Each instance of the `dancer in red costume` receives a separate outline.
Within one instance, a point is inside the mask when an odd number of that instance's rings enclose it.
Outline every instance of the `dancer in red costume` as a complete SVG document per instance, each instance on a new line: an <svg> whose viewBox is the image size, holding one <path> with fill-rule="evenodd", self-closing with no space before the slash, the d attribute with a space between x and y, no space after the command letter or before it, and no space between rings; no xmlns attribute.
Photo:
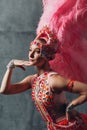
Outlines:
<svg viewBox="0 0 87 130"><path fill-rule="evenodd" d="M87 69L83 66L86 66L86 59L87 47L86 42L87 44L86 37L86 30L87 24L86 26L87 20L86 16L87 14L87 4L86 0L73 0L73 2L65 0L60 0L62 1L56 0L55 1L49 0L44 0L43 2L44 6L44 10L37 29L37 35L35 39L30 43L29 56L29 61L17 60L11 60L7 66L7 70L3 78L1 86L0 93L5 94L14 94L22 92L32 88L32 98L34 101L37 108L40 112L44 120L46 121L48 130L87 130L87 115L77 112L75 109L76 106L81 104L87 101L87 86L86 82L87 74L86 76ZM38 71L36 75L30 75L26 77L21 81L15 84L11 84L11 79L13 70L15 67L19 67L25 70L24 66L36 66ZM69 103L66 98L65 95L64 91L66 91L79 94L80 95ZM78 57L79 55L79 59L76 59L76 55ZM42 26L45 25L44 27Z"/></svg>

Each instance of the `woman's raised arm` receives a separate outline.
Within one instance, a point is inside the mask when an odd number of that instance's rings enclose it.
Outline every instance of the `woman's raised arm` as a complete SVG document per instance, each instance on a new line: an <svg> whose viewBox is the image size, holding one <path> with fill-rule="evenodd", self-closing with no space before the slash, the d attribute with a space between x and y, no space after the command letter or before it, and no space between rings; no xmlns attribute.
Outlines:
<svg viewBox="0 0 87 130"><path fill-rule="evenodd" d="M13 70L16 66L21 68L21 69L25 70L24 66L30 66L29 61L17 60L11 60L7 66L7 69L5 74L2 80L1 86L0 89L0 93L5 94L14 94L22 92L28 90L30 87L31 89L31 84L32 76L28 76L21 81L15 84L12 84L11 81L12 74Z"/></svg>

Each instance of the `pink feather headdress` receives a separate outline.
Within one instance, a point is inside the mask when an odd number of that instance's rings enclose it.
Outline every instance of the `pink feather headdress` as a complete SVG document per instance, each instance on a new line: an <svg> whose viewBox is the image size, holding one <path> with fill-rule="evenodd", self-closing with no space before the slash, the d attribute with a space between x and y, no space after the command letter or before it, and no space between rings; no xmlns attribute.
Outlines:
<svg viewBox="0 0 87 130"><path fill-rule="evenodd" d="M52 69L65 76L66 77L71 78L75 80L79 80L83 82L87 82L87 42L87 0L43 0L43 13L40 19L37 29L37 36L42 29L45 24L48 28L57 35L58 40L59 44L58 45L58 50L55 59L51 62L50 63Z"/></svg>
<svg viewBox="0 0 87 130"><path fill-rule="evenodd" d="M56 54L58 47L57 49L58 45L58 40L56 34L51 31L50 30L47 26L44 26L37 35L33 42L31 43L34 44L38 45L41 50L41 54L47 58L48 60L52 60L54 57L55 52ZM44 44L39 41L44 41L45 44Z"/></svg>

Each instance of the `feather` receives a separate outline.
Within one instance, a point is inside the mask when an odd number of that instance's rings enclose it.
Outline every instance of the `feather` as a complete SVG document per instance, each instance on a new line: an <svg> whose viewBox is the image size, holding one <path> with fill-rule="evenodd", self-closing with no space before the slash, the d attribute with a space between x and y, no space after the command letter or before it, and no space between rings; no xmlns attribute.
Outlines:
<svg viewBox="0 0 87 130"><path fill-rule="evenodd" d="M87 0L47 0L43 0L43 13L40 19L37 29L37 34L45 24L46 25L50 28L50 30L55 32L57 35L59 42L58 46L58 50L53 61L50 62L51 68L55 71L56 71L62 75L67 78L70 78L74 80L78 80L87 83L87 43Z"/></svg>

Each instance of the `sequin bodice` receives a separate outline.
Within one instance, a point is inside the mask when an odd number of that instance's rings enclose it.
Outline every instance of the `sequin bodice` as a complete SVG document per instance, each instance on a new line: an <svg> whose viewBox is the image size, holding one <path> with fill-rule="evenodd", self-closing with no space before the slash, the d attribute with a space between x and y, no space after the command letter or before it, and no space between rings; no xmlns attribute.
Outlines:
<svg viewBox="0 0 87 130"><path fill-rule="evenodd" d="M43 111L42 113L41 109L39 109L37 101L38 102L39 102L42 107L44 107L44 111L48 113L52 120L55 120L57 117L59 113L56 108L55 99L54 101L55 95L55 93L53 93L50 85L49 84L50 80L49 82L49 74L50 73L46 72L45 73L39 76L35 76L32 86L32 98L35 102L36 106L42 115L43 115ZM61 109L60 112L61 114Z"/></svg>
<svg viewBox="0 0 87 130"><path fill-rule="evenodd" d="M40 103L42 104L42 102L45 106L53 104L53 93L51 91L50 87L48 87L49 83L48 85L48 80L47 73L45 73L40 76L35 78L34 81L32 88L33 86L32 95L32 96L34 100L39 100Z"/></svg>

